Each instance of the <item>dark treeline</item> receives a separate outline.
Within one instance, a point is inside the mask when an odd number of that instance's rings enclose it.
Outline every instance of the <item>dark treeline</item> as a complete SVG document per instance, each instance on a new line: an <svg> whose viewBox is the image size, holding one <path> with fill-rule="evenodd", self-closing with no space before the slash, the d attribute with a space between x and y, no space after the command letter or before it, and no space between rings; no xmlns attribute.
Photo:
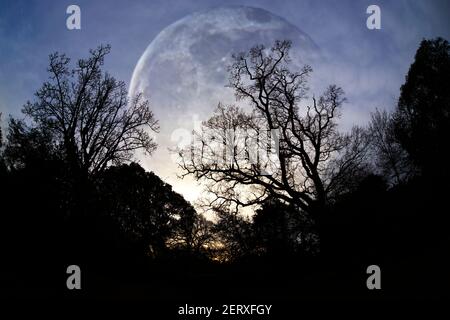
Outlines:
<svg viewBox="0 0 450 320"><path fill-rule="evenodd" d="M207 205L218 216L215 221L208 220L168 184L133 161L134 152L140 150L149 156L157 148L148 131L158 131L158 123L150 110L149 103L140 96L128 99L125 85L102 70L103 60L110 50L108 46L93 50L88 58L77 61L73 69L65 54L50 55L49 78L23 108L24 119L9 118L8 129L0 133L0 169L2 278L7 294L16 297L95 297L173 299L229 297L232 292L235 296L278 299L348 297L442 297L449 279L447 258L449 241L447 204L449 173L448 158L450 128L450 46L445 39L422 40L400 92L398 103L392 112L377 110L366 127L356 127L348 134L339 133L334 122L345 99L341 88L332 86L311 104L305 116L299 116L299 101L306 99L306 79L312 69L308 66L296 73L287 69L289 42L277 42L266 57L264 47L255 47L248 53L235 56L235 64L230 67L230 84L240 99L251 99L260 93L265 99L255 101L255 112L249 115L232 106L219 106L215 116L203 124L213 136L231 122L248 129L260 121L281 129L280 152L281 170L270 178L261 178L259 168L222 168L216 171L195 159L181 164L186 173L211 181L209 188L214 200ZM380 265L382 272L382 295L366 289L366 267L373 264ZM72 264L81 266L83 289L78 292L66 289L66 267ZM236 193L236 185L254 185L263 196L244 202ZM252 205L253 217L244 217L236 210ZM254 80L250 84L242 79L247 74ZM303 174L302 183L294 182Z"/></svg>

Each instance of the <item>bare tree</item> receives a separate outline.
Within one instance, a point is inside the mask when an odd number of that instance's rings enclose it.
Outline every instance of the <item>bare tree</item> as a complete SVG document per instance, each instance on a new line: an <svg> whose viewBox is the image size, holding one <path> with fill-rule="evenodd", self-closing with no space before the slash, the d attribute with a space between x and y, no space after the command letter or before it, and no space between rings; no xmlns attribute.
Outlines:
<svg viewBox="0 0 450 320"><path fill-rule="evenodd" d="M371 139L372 150L376 168L378 169L380 174L385 177L390 184L399 184L405 182L411 177L413 176L415 171L414 166L409 159L408 154L405 149L401 146L400 142L396 139L394 131L394 121L393 116L386 111L376 110L371 116L371 121L368 129Z"/></svg>
<svg viewBox="0 0 450 320"><path fill-rule="evenodd" d="M149 108L148 101L144 101L140 95L128 100L125 83L117 80L102 70L105 55L110 52L110 46L101 46L94 50L90 50L90 58L78 60L74 68L70 69L70 59L63 54L55 53L50 56L50 61L48 70L50 77L36 93L36 100L25 105L23 112L32 119L36 127L51 131L55 144L60 146L71 169L78 173L94 175L102 171L110 164L116 164L130 160L134 151L141 148L150 154L156 148L156 144L150 136L147 129L158 131L157 122Z"/></svg>
<svg viewBox="0 0 450 320"><path fill-rule="evenodd" d="M262 46L256 46L248 52L233 56L235 61L230 67L230 86L234 88L237 99L249 105L252 112L246 112L235 106L219 106L214 116L203 124L202 131L196 133L196 142L189 148L180 151L182 167L186 174L208 181L208 191L214 195L210 205L220 207L226 207L232 204L237 208L261 203L266 198L270 196L295 205L303 211L312 214L317 207L322 207L332 198L349 187L349 182L361 173L363 168L363 161L367 148L367 137L364 130L355 127L349 135L338 132L336 119L340 117L340 109L344 101L343 90L335 85L331 86L318 98L313 97L310 104L303 105L308 90L307 79L312 70L309 66L303 67L300 71L292 72L288 69L290 41L277 41L271 49L267 50Z"/></svg>

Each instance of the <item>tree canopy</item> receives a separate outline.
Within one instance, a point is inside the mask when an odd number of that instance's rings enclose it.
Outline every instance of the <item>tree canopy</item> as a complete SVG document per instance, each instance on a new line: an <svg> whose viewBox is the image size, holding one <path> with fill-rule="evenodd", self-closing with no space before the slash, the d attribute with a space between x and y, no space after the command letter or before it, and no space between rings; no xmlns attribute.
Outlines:
<svg viewBox="0 0 450 320"><path fill-rule="evenodd" d="M307 104L307 80L312 70L311 66L305 66L300 70L290 70L289 65L290 41L277 41L269 51L263 46L252 47L251 51L234 56L234 62L230 67L230 87L234 89L237 99L250 105L250 111L246 112L240 107L219 105L216 112L208 121L204 122L201 132L197 133L197 143L181 152L182 158L181 165L185 173L210 182L208 190L216 196L210 204L217 206L247 206L261 203L270 196L292 204L305 212L312 213L315 207L322 207L331 198L351 187L352 180L363 172L363 160L366 154L367 138L364 130L355 127L351 133L342 133L338 130L336 121L340 116L340 110L345 99L343 90L333 84L319 97L310 99ZM241 192L246 185L250 191Z"/></svg>
<svg viewBox="0 0 450 320"><path fill-rule="evenodd" d="M125 83L117 80L102 69L105 57L110 51L110 46L101 46L91 51L88 58L78 60L74 67L70 67L70 60L65 54L55 53L50 55L48 68L49 78L35 94L35 100L26 104L23 109L23 113L31 119L30 127L16 121L11 122L12 135L17 137L17 130L21 130L23 134L30 134L35 131L39 135L49 139L54 149L58 150L74 174L83 175L94 175L104 170L109 164L119 164L132 158L134 151L141 149L149 153L155 151L156 145L149 133L149 130L157 131L159 126L150 109L148 101L142 99L141 94L134 97L128 98ZM20 140L16 138L11 148L20 148Z"/></svg>
<svg viewBox="0 0 450 320"><path fill-rule="evenodd" d="M415 163L427 174L439 175L444 174L448 176L449 172L446 155L450 147L450 143L447 137L447 131L450 126L450 93L448 89L450 84L450 45L447 40L437 38L422 41L416 53L415 58L407 74L405 83L402 85L397 108L394 115L395 127L395 135Z"/></svg>

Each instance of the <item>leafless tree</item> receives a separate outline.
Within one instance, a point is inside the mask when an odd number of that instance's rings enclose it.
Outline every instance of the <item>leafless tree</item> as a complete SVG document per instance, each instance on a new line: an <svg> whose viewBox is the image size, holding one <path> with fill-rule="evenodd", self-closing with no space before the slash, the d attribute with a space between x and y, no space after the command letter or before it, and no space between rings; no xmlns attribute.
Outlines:
<svg viewBox="0 0 450 320"><path fill-rule="evenodd" d="M158 124L149 108L148 101L143 100L141 95L128 99L125 83L117 80L107 73L102 71L105 56L110 52L110 46L100 46L95 50L91 50L88 59L79 59L74 68L70 70L70 59L63 54L55 53L50 56L50 61L48 70L50 77L36 93L36 98L34 102L28 102L22 111L31 118L36 127L51 131L55 144L60 146L69 165L77 174L94 175L104 170L108 165L130 160L134 151L141 148L150 154L157 146L149 134L148 130L158 131Z"/></svg>
<svg viewBox="0 0 450 320"><path fill-rule="evenodd" d="M192 175L199 179L209 180L208 191L214 195L210 205L218 207L226 207L232 204L237 208L261 203L264 199L270 196L295 205L303 211L312 214L317 207L322 207L333 197L347 189L352 181L363 172L363 161L367 151L367 136L365 131L359 128L354 128L351 133L339 133L336 120L340 117L340 111L344 98L343 90L335 85L330 86L319 98L312 97L309 104L305 104L308 90L307 79L312 70L308 65L293 73L288 67L290 41L276 41L273 47L269 50L262 46L256 46L248 52L233 56L235 62L229 67L230 77L230 86L234 88L237 100L247 104L252 109L249 113L235 106L219 106L213 117L203 123L201 132L196 132L196 142L189 148L180 151L182 167L186 175Z"/></svg>
<svg viewBox="0 0 450 320"><path fill-rule="evenodd" d="M377 109L371 116L371 120L368 128L371 139L372 152L375 165L381 175L385 177L390 184L400 184L405 182L414 175L415 170L413 165L408 156L406 151L396 139L394 131L393 116L386 111L385 110L381 111Z"/></svg>

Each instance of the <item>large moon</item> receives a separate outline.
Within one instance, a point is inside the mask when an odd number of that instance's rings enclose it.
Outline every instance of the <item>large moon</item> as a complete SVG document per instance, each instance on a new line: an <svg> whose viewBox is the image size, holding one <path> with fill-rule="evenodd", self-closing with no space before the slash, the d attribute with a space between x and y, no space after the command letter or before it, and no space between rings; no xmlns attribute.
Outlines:
<svg viewBox="0 0 450 320"><path fill-rule="evenodd" d="M234 92L226 86L228 82L227 66L232 63L232 54L246 51L256 45L262 44L269 48L277 40L292 40L291 58L294 65L313 64L319 55L319 50L310 37L288 21L263 9L238 6L240 7L222 7L192 14L164 28L147 48L139 60L133 72L129 90L130 97L140 93L148 100L160 126L160 131L155 137L159 147L152 156L142 158L141 162L145 168L153 171L191 201L195 201L202 188L190 178L181 180L177 177L182 173L178 167L175 154L169 150L186 142L186 137L190 137L192 130L211 115L219 103L230 104L235 102Z"/></svg>

